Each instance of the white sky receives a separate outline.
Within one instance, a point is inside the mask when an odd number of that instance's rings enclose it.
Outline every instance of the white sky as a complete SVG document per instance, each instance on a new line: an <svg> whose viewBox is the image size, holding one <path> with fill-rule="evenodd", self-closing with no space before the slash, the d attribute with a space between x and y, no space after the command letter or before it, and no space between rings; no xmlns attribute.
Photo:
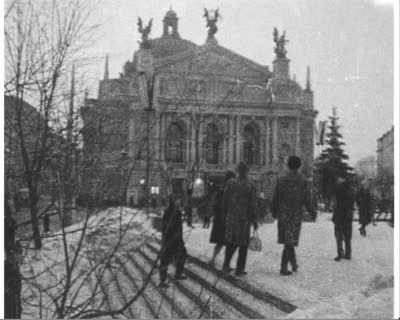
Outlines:
<svg viewBox="0 0 400 320"><path fill-rule="evenodd" d="M88 73L91 97L97 95L97 80L103 76L104 68L104 57L107 52L110 56L110 77L117 77L127 59L132 59L133 53L138 47L137 17L141 16L147 22L152 16L153 20L152 38L160 37L162 33L162 18L171 5L179 16L179 30L181 37L202 45L206 39L207 31L203 17L203 7L211 9L219 8L222 18L218 25L219 30L216 36L220 44L245 56L259 63L271 66L274 55L272 33L274 26L286 30L287 37L290 41L287 46L288 56L291 60L291 74L295 73L300 84L304 86L307 65L311 66L312 87L315 93L315 107L319 112L318 120L325 119L331 112L332 104L337 106L347 151L353 164L362 157L376 153L376 139L391 128L393 121L393 0L191 0L149 0L145 1L125 0L102 0L93 18L94 22L102 24L98 40L89 52L94 62L93 69Z"/></svg>

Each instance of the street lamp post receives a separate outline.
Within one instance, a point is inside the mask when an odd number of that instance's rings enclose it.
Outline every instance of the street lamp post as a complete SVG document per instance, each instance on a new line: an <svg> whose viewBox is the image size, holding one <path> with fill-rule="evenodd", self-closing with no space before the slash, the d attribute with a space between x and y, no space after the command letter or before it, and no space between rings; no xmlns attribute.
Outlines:
<svg viewBox="0 0 400 320"><path fill-rule="evenodd" d="M149 106L146 110L147 114L146 137L146 189L146 215L149 216L150 205L149 200L150 202L150 149L150 115L152 110L152 106L149 98Z"/></svg>

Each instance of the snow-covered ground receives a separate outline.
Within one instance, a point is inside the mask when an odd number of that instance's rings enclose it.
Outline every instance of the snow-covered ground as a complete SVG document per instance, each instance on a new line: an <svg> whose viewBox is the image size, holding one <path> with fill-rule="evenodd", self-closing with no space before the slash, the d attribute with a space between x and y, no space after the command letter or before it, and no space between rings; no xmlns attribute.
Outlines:
<svg viewBox="0 0 400 320"><path fill-rule="evenodd" d="M317 223L303 223L299 246L296 250L299 267L299 272L291 276L285 277L279 275L281 252L282 246L277 244L277 228L276 223L262 225L258 232L263 244L263 249L261 253L249 251L248 256L246 280L258 287L276 295L298 306L297 310L288 316L292 318L393 318L393 229L385 223L380 223L376 226L368 226L366 238L360 236L357 223L354 223L352 244L353 248L352 260L333 261L336 254L336 247L332 223L329 214L320 214ZM188 252L205 260L209 259L214 246L208 242L211 229L202 229L199 224L195 229L185 228L185 235ZM220 267L223 260L223 252L217 260ZM231 262L233 267L236 260L236 254Z"/></svg>
<svg viewBox="0 0 400 320"><path fill-rule="evenodd" d="M249 251L245 280L257 287L292 303L299 308L287 318L393 318L393 229L384 223L368 227L366 239L359 235L357 222L353 225L353 255L350 261L335 262L336 251L333 227L329 214L321 214L316 223L304 223L297 252L299 271L292 276L284 277L279 275L280 261L282 246L277 244L277 230L276 223L263 224L258 231L264 248L261 253ZM138 229L132 226L141 225L140 233L149 235L155 232L145 214L127 208L107 210L91 218L85 242L89 246L83 250L82 269L93 248L95 256L112 246L120 225L126 226L129 232L125 235L121 251L126 250L130 247L140 245L140 241L146 241L145 237L139 238ZM52 274L62 274L64 268L61 236L44 239L43 248L39 257L29 253L21 269L25 276L38 274L52 263L60 262L52 267ZM213 245L208 242L211 229L203 229L198 223L193 230L184 226L184 235L188 253L207 261L212 253ZM72 252L79 240L79 232L69 234L67 241ZM25 308L25 316L39 316L35 308ZM47 286L51 285L51 278L46 278L44 274L36 280L45 282ZM83 223L68 227L69 231L80 229ZM223 251L217 259L217 265L222 266ZM26 295L33 294L25 286L23 291ZM236 260L236 254L231 262L233 267ZM96 240L94 247L92 241L93 235ZM243 301L250 305L252 301Z"/></svg>

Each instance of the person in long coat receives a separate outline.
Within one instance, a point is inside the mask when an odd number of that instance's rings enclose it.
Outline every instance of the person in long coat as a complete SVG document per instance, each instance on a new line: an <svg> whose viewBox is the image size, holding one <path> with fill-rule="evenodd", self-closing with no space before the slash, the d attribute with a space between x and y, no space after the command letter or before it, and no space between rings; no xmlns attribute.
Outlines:
<svg viewBox="0 0 400 320"><path fill-rule="evenodd" d="M212 215L211 208L211 193L209 192L203 196L200 200L199 202L197 211L199 216L202 218L203 222L203 228L209 228L210 223L210 219Z"/></svg>
<svg viewBox="0 0 400 320"><path fill-rule="evenodd" d="M245 268L246 264L247 252L250 238L251 224L255 230L259 227L256 220L256 190L254 184L248 181L248 168L246 164L242 162L238 166L238 178L233 178L227 181L224 191L223 200L223 205L226 215L224 240L226 245L225 256L223 271L230 272L230 262L237 248L239 248L239 253L236 266L236 276L246 275Z"/></svg>
<svg viewBox="0 0 400 320"><path fill-rule="evenodd" d="M276 185L272 203L272 214L275 219L278 219L278 243L285 245L282 253L280 275L289 275L293 273L288 270L288 263L290 263L294 272L298 271L298 266L296 257L295 248L299 243L303 214L303 208L306 207L312 218L315 222L316 213L312 205L311 197L306 178L297 171L301 165L301 159L296 156L290 156L287 163L289 171L288 173L278 178Z"/></svg>
<svg viewBox="0 0 400 320"><path fill-rule="evenodd" d="M364 183L359 190L357 194L356 201L358 207L360 228L359 230L361 235L365 237L366 235L366 226L371 223L372 219L373 207L373 200L371 192L369 187L368 184Z"/></svg>
<svg viewBox="0 0 400 320"><path fill-rule="evenodd" d="M350 182L346 177L342 175L337 177L337 184L335 192L335 207L332 220L334 224L334 229L337 246L337 256L334 261L339 261L344 258L345 259L351 259L351 242L352 234L353 212L354 208L355 198L354 192L350 184ZM345 245L345 252L343 249L343 241Z"/></svg>
<svg viewBox="0 0 400 320"><path fill-rule="evenodd" d="M174 280L182 280L187 278L183 274L185 261L187 256L187 252L184 243L183 238L182 217L182 213L179 206L179 199L177 196L171 195L169 199L169 205L164 212L162 220L162 237L160 257L160 287L164 288L168 287L166 281L168 265L174 261L176 269Z"/></svg>
<svg viewBox="0 0 400 320"><path fill-rule="evenodd" d="M213 217L213 225L210 237L210 243L215 244L212 257L210 261L210 265L214 267L215 260L224 245L225 225L225 212L223 208L223 200L224 188L228 180L235 177L235 173L231 171L227 171L225 175L225 184L217 191L212 205Z"/></svg>

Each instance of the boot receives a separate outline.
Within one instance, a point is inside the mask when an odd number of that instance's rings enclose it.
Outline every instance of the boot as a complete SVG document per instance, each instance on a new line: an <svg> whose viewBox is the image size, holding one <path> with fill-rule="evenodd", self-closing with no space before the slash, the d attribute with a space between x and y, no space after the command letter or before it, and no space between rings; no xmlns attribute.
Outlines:
<svg viewBox="0 0 400 320"><path fill-rule="evenodd" d="M295 249L294 247L290 247L290 251L289 260L292 267L293 272L297 272L298 270L297 260L296 258Z"/></svg>
<svg viewBox="0 0 400 320"><path fill-rule="evenodd" d="M292 273L288 271L288 264L289 260L288 251L286 247L283 250L282 254L281 265L280 274L283 275L289 275Z"/></svg>
<svg viewBox="0 0 400 320"><path fill-rule="evenodd" d="M299 267L296 261L296 257L294 251L293 254L291 262L293 272L297 272Z"/></svg>
<svg viewBox="0 0 400 320"><path fill-rule="evenodd" d="M347 240L345 244L345 249L346 247L344 258L350 260L351 258L351 244L350 240Z"/></svg>
<svg viewBox="0 0 400 320"><path fill-rule="evenodd" d="M280 271L280 275L285 276L292 275L292 272L291 272L287 270L286 271L282 270Z"/></svg>
<svg viewBox="0 0 400 320"><path fill-rule="evenodd" d="M343 257L344 256L343 253L342 241L337 240L337 251L338 255L334 260L336 261L340 261Z"/></svg>

